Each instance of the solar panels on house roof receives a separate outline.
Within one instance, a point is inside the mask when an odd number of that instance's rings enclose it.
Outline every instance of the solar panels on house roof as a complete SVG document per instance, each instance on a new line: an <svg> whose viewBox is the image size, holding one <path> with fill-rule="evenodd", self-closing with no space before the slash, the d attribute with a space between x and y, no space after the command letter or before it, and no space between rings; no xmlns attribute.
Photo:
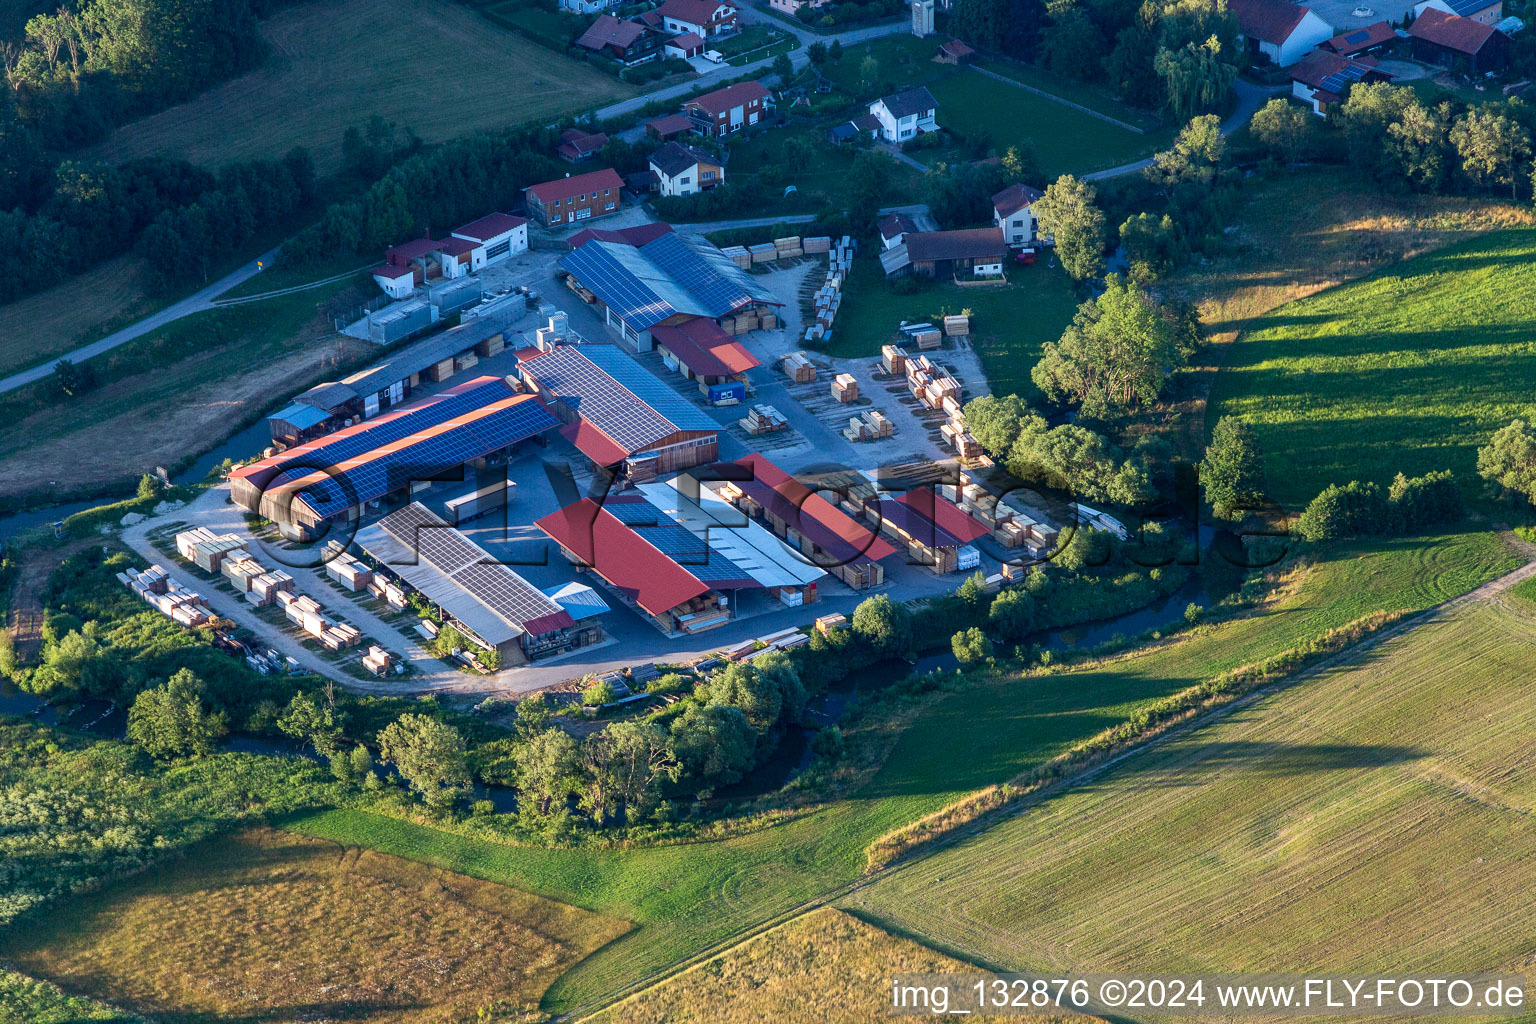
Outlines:
<svg viewBox="0 0 1536 1024"><path fill-rule="evenodd" d="M1367 30L1360 30L1348 34L1344 37L1346 43L1353 44L1359 43L1371 38L1371 33Z"/></svg>
<svg viewBox="0 0 1536 1024"><path fill-rule="evenodd" d="M1341 93L1344 88L1351 83L1360 81L1369 69L1359 64L1350 63L1339 70L1325 77L1320 84L1321 88L1330 92Z"/></svg>
<svg viewBox="0 0 1536 1024"><path fill-rule="evenodd" d="M666 231L616 231L577 237L576 247L561 260L561 264L636 330L644 330L676 314L721 318L755 303L780 304L754 282L750 276L706 240L681 236L665 225L654 225Z"/></svg>
<svg viewBox="0 0 1536 1024"><path fill-rule="evenodd" d="M1491 5L1490 0L1444 0L1452 12L1459 16L1468 17L1483 10Z"/></svg>

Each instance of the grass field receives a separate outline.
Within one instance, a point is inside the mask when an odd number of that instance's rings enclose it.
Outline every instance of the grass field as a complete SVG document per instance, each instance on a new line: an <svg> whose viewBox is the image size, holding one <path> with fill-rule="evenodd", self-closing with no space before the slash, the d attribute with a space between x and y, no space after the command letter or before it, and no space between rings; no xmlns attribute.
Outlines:
<svg viewBox="0 0 1536 1024"><path fill-rule="evenodd" d="M68 995L53 984L32 978L14 971L0 969L0 1024L142 1024L137 1015L115 1009L85 997Z"/></svg>
<svg viewBox="0 0 1536 1024"><path fill-rule="evenodd" d="M332 304L346 305L352 284L344 282L334 286L186 317L93 361L101 386L77 398L62 401L51 397L49 380L0 396L0 501L45 494L93 493L117 483L126 486L157 465L171 466L210 447L296 391L377 351L371 344L335 335L328 314Z"/></svg>
<svg viewBox="0 0 1536 1024"><path fill-rule="evenodd" d="M261 67L182 104L119 129L90 155L111 161L162 154L216 167L235 160L279 156L293 146L308 146L322 174L338 169L344 129L375 114L432 142L473 130L546 123L634 94L636 90L601 72L492 25L464 6L415 0L314 0L283 10L262 22L262 31L273 52Z"/></svg>
<svg viewBox="0 0 1536 1024"><path fill-rule="evenodd" d="M0 306L0 377L25 368L45 357L57 355L93 341L140 316L153 311L157 305L146 293L144 266L137 256L123 256L103 263L53 288Z"/></svg>
<svg viewBox="0 0 1536 1024"><path fill-rule="evenodd" d="M865 887L849 904L980 961L1011 968L1101 970L1413 972L1466 964L1488 972L1528 967L1536 888L1536 634L1528 613L1475 604L1383 642L1355 664L1337 668L1152 749L1091 784L1076 788L941 855Z"/></svg>
<svg viewBox="0 0 1536 1024"><path fill-rule="evenodd" d="M804 915L751 939L725 953L588 1019L594 1024L741 1024L771 1020L783 1024L850 1024L883 1020L888 1017L890 976L897 973L974 971L974 967L872 926L856 917L829 908ZM1005 1018L987 1016L970 1019L999 1020ZM1035 1017L1037 1024L1051 1018Z"/></svg>
<svg viewBox="0 0 1536 1024"><path fill-rule="evenodd" d="M626 930L626 924L519 892L393 858L276 832L261 830L212 840L125 883L71 902L3 944L7 958L36 974L120 1005L182 1021L214 1019L273 1020L329 1018L373 1022L423 1022L462 1018L497 1002L512 1008L535 1006L548 983L569 965Z"/></svg>
<svg viewBox="0 0 1536 1024"><path fill-rule="evenodd" d="M833 147L825 142L823 124L791 123L785 127L761 133L754 138L732 145L729 171L733 180L743 180L760 172L763 167L784 164L783 146L791 137L802 136L810 143L807 160L791 169L782 185L794 185L804 196L786 200L780 197L771 198L763 207L744 212L764 216L812 212L814 208L807 197L825 196L834 209L845 209L851 198L848 173L858 154L852 147ZM913 196L920 187L922 173L908 165L891 160L889 194L899 196Z"/></svg>
<svg viewBox="0 0 1536 1024"><path fill-rule="evenodd" d="M839 357L878 355L881 345L892 341L901 322L934 321L940 316L970 309L973 315L971 342L981 357L993 393L1037 394L1029 374L1045 342L1055 342L1070 322L1079 302L1068 275L1041 263L1031 266L1009 264L1007 286L963 287L950 282L934 283L911 295L899 295L886 280L874 257L857 258L843 291L843 299L828 352Z"/></svg>
<svg viewBox="0 0 1536 1024"><path fill-rule="evenodd" d="M1166 127L1164 120L1157 112L1131 107L1117 100L1107 87L1096 83L1074 82L1068 83L1044 70L1010 60L993 58L982 61L977 66L1012 79L1031 87L1064 97L1072 102L1150 132Z"/></svg>
<svg viewBox="0 0 1536 1024"><path fill-rule="evenodd" d="M1225 670L1277 653L1375 610L1425 608L1507 571L1519 561L1493 533L1470 534L1386 541L1335 552L1310 572L1295 593L1253 617L1204 627L1180 642L1092 669L1020 680L1011 676L976 675L932 704L903 732L872 779L852 796L775 827L715 842L630 850L542 849L498 845L371 814L341 810L303 818L292 826L316 836L424 861L457 872L506 884L637 924L636 930L583 962L552 985L546 1005L556 1010L580 1006L788 912L861 875L870 842L987 784L999 782L1048 759L1166 695Z"/></svg>
<svg viewBox="0 0 1536 1024"><path fill-rule="evenodd" d="M1255 426L1265 451L1272 498L1295 509L1305 504L1324 484L1358 478L1387 483L1398 470L1410 475L1450 468L1467 484L1475 485L1476 448L1510 419L1536 412L1532 389L1536 376L1536 228L1506 230L1409 260L1361 280L1282 307L1254 320L1228 352L1211 394L1211 424L1221 415L1239 415Z"/></svg>

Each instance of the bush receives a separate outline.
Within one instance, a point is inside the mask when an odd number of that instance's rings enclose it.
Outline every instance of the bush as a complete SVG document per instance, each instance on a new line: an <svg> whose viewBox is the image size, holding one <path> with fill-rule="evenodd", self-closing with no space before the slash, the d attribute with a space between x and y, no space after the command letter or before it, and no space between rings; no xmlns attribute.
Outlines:
<svg viewBox="0 0 1536 1024"><path fill-rule="evenodd" d="M992 656L993 649L991 641L982 630L975 626L953 634L951 642L952 650L957 660L963 665L968 665L983 661Z"/></svg>
<svg viewBox="0 0 1536 1024"><path fill-rule="evenodd" d="M607 680L598 680L583 689L582 702L587 707L599 707L611 703L617 699L614 689Z"/></svg>
<svg viewBox="0 0 1536 1024"><path fill-rule="evenodd" d="M1296 531L1307 541L1327 541L1359 535L1412 531L1457 521L1464 513L1461 493L1450 471L1437 471L1415 478L1408 478L1399 472L1386 494L1373 482L1350 481L1347 485L1329 485L1311 502L1296 524Z"/></svg>

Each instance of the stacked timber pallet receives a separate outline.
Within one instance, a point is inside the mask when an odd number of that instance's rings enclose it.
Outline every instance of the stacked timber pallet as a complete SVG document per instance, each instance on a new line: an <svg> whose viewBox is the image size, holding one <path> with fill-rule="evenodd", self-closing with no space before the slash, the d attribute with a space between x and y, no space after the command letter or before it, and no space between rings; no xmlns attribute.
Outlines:
<svg viewBox="0 0 1536 1024"><path fill-rule="evenodd" d="M815 624L816 629L824 635L829 635L833 632L848 625L848 621L845 615L841 613L835 613L823 616L816 619Z"/></svg>
<svg viewBox="0 0 1536 1024"><path fill-rule="evenodd" d="M969 316L964 314L946 315L944 319L944 333L950 337L959 337L968 336L970 332Z"/></svg>
<svg viewBox="0 0 1536 1024"><path fill-rule="evenodd" d="M805 254L821 254L828 253L832 246L832 240L829 236L805 237L802 242L802 247Z"/></svg>
<svg viewBox="0 0 1536 1024"><path fill-rule="evenodd" d="M175 540L178 553L185 559L207 572L218 573L221 562L227 557L248 555L247 542L234 533L215 535L204 526L177 534Z"/></svg>
<svg viewBox="0 0 1536 1024"><path fill-rule="evenodd" d="M783 357L781 364L784 371L789 378L797 383L808 383L814 381L816 374L816 369L803 352L794 352Z"/></svg>
<svg viewBox="0 0 1536 1024"><path fill-rule="evenodd" d="M723 248L722 253L740 268L749 270L753 262L751 252L744 246L736 245Z"/></svg>
<svg viewBox="0 0 1536 1024"><path fill-rule="evenodd" d="M189 627L199 626L211 619L206 600L201 594L185 589L170 578L163 567L156 563L141 573L131 568L117 575L118 580L137 596L180 624Z"/></svg>
<svg viewBox="0 0 1536 1024"><path fill-rule="evenodd" d="M393 656L383 648L377 645L371 645L362 659L363 666L377 676L384 676L393 663Z"/></svg>
<svg viewBox="0 0 1536 1024"><path fill-rule="evenodd" d="M759 403L750 409L747 416L739 422L749 435L760 435L786 429L788 425L787 419L773 406Z"/></svg>
<svg viewBox="0 0 1536 1024"><path fill-rule="evenodd" d="M843 373L835 376L831 383L831 394L838 402L843 403L855 401L859 396L859 386L857 381L851 374Z"/></svg>
<svg viewBox="0 0 1536 1024"><path fill-rule="evenodd" d="M396 584L374 575L366 585L367 591L377 599L384 602L394 609L402 610L407 603L405 594L402 588Z"/></svg>
<svg viewBox="0 0 1536 1024"><path fill-rule="evenodd" d="M844 437L853 442L868 441L894 435L894 427L890 420L878 411L871 410L855 417L850 417L848 427L843 430Z"/></svg>
<svg viewBox="0 0 1536 1024"><path fill-rule="evenodd" d="M772 240L776 250L776 259L780 260L801 257L804 252L801 236L787 236Z"/></svg>
<svg viewBox="0 0 1536 1024"><path fill-rule="evenodd" d="M250 589L247 594L247 600L259 606L269 606L276 602L278 593L285 591L293 591L294 581L290 575L280 570L277 570L260 575L250 581Z"/></svg>
<svg viewBox="0 0 1536 1024"><path fill-rule="evenodd" d="M372 572L360 562L344 558L333 558L325 564L326 572L333 578L354 592L365 588L372 579Z"/></svg>
<svg viewBox="0 0 1536 1024"><path fill-rule="evenodd" d="M818 249L806 248L805 252L827 252L829 257L825 281L812 297L812 308L814 323L807 326L805 336L807 342L825 341L829 337L841 303L843 284L851 267L853 244L851 238L844 236L834 248L830 238L807 240L807 246L812 241L816 242ZM821 248L822 243L826 243L826 248Z"/></svg>
<svg viewBox="0 0 1536 1024"><path fill-rule="evenodd" d="M907 358L905 354L899 347L890 344L882 345L881 360L883 369L888 373L895 374L905 374Z"/></svg>
<svg viewBox="0 0 1536 1024"><path fill-rule="evenodd" d="M772 262L777 259L777 247L770 242L747 247L753 264Z"/></svg>

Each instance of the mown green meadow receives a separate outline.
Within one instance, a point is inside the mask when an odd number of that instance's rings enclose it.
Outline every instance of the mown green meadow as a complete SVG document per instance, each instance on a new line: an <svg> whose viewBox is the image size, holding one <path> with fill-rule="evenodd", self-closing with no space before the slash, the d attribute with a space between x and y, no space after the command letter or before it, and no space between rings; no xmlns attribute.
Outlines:
<svg viewBox="0 0 1536 1024"><path fill-rule="evenodd" d="M1075 787L976 837L860 890L845 906L888 926L923 934L942 950L1007 969L1184 971L1428 971L1463 964L1478 970L1517 970L1529 962L1530 921L1536 905L1536 675L1536 633L1526 609L1480 602L1388 638L1360 657L1149 749L1089 785Z"/></svg>
<svg viewBox="0 0 1536 1024"><path fill-rule="evenodd" d="M1287 596L1247 617L1201 627L1175 642L1082 669L1029 676L984 672L964 677L937 693L903 729L872 779L851 796L782 824L718 841L636 849L549 849L502 845L361 811L338 810L300 818L290 826L311 835L391 853L505 884L631 922L638 927L561 977L550 989L545 1007L560 1010L592 1005L666 967L771 921L862 876L871 841L982 786L1009 778L1126 719L1151 703L1232 667L1278 653L1376 610L1424 609L1507 571L1521 561L1498 536L1486 532L1385 540L1324 553Z"/></svg>
<svg viewBox="0 0 1536 1024"><path fill-rule="evenodd" d="M1514 227L1409 260L1363 279L1288 304L1254 319L1230 350L1213 386L1207 427L1223 415L1238 415L1254 425L1265 451L1271 496L1283 505L1299 510L1325 485L1359 478L1385 484L1399 471L1413 477L1436 469L1451 469L1474 496L1476 450L1493 431L1513 418L1536 413L1536 229Z"/></svg>

